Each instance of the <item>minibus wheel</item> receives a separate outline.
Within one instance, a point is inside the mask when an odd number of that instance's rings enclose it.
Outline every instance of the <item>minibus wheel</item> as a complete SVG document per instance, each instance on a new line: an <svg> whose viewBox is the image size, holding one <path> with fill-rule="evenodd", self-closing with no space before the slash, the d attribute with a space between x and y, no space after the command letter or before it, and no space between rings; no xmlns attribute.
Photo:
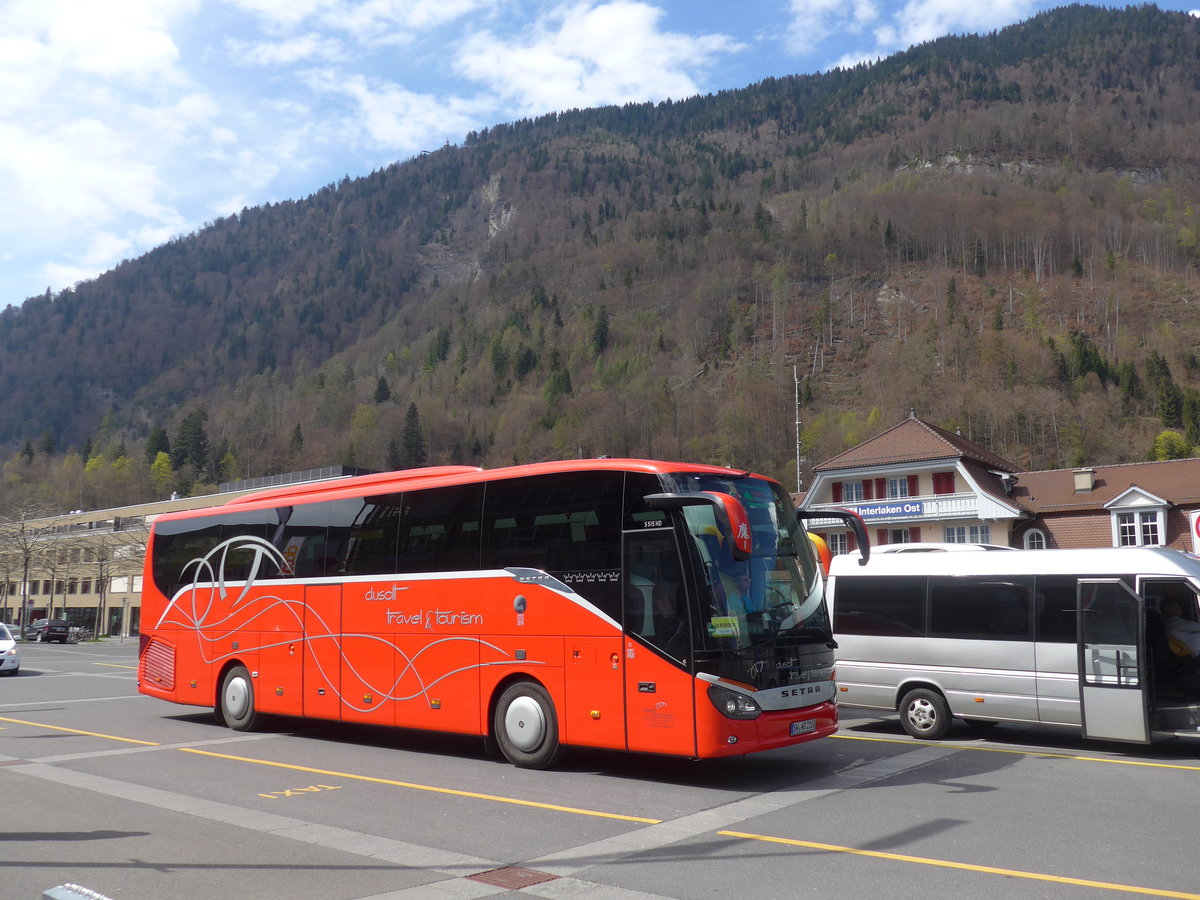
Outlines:
<svg viewBox="0 0 1200 900"><path fill-rule="evenodd" d="M901 701L899 710L902 724L906 732L914 737L931 740L942 739L949 731L951 723L951 716L948 705L943 696L935 690L924 688L917 688L906 693Z"/></svg>
<svg viewBox="0 0 1200 900"><path fill-rule="evenodd" d="M493 721L493 735L506 759L518 767L539 769L551 766L559 755L558 724L554 705L546 689L533 681L521 681L508 686L501 695L496 705Z"/></svg>

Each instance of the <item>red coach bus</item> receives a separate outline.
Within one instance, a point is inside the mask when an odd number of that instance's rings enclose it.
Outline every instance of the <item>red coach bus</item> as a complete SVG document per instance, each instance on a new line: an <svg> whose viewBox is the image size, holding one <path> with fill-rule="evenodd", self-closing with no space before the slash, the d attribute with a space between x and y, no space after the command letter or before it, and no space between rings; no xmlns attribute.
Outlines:
<svg viewBox="0 0 1200 900"><path fill-rule="evenodd" d="M709 758L781 747L831 734L837 729L833 641L818 562L788 494L773 480L722 467L600 458L487 470L465 467L419 469L274 489L236 499L216 509L160 516L153 524L144 577L139 691L177 703L211 707L233 729L250 730L261 715L276 714L479 735L518 767L549 767L565 745ZM847 512L862 547L867 545L861 521Z"/></svg>

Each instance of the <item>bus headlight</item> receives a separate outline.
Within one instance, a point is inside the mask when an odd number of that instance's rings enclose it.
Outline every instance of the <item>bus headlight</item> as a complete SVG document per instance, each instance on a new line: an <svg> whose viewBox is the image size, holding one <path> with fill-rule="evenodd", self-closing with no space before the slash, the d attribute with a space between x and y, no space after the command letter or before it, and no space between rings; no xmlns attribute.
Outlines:
<svg viewBox="0 0 1200 900"><path fill-rule="evenodd" d="M754 719L761 715L762 709L753 699L744 694L714 684L709 686L707 693L710 700L719 712L730 719Z"/></svg>

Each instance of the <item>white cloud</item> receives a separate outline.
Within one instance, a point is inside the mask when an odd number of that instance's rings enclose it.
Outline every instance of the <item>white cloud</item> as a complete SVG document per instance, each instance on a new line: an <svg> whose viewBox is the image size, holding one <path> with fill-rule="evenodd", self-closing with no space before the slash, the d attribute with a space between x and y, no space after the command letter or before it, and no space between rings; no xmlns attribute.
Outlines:
<svg viewBox="0 0 1200 900"><path fill-rule="evenodd" d="M878 21L880 13L875 0L790 0L791 22L786 34L786 43L789 51L798 55L807 55L820 49L823 41L833 33L862 34Z"/></svg>
<svg viewBox="0 0 1200 900"><path fill-rule="evenodd" d="M480 112L470 101L459 98L442 98L410 91L393 83L370 80L360 75L348 76L336 71L310 72L309 83L315 90L346 96L354 102L354 110L342 121L345 140L362 141L391 152L408 155L427 149L432 135L454 141L475 126Z"/></svg>
<svg viewBox="0 0 1200 900"><path fill-rule="evenodd" d="M454 67L461 75L484 84L524 115L571 108L688 97L702 89L690 72L700 71L715 55L739 51L743 46L728 36L717 34L693 36L659 30L663 10L635 0L613 0L603 3L588 0L560 5L517 39L508 39L486 30L470 35L461 45Z"/></svg>
<svg viewBox="0 0 1200 900"><path fill-rule="evenodd" d="M791 0L792 21L788 33L788 50L796 55L807 56L820 52L824 39L835 33L842 37L862 35L861 48L847 52L843 50L829 68L848 67L860 62L881 58L951 33L980 33L990 31L1030 17L1047 5L1046 0L989 0L985 3L973 3L962 0L909 0L902 4L889 4L885 12L875 0Z"/></svg>
<svg viewBox="0 0 1200 900"><path fill-rule="evenodd" d="M172 22L195 9L197 0L124 0L118 10L94 0L9 0L0 11L0 32L24 47L25 52L16 60L17 64L37 63L52 72L62 69L83 71L102 77L123 77L141 80L171 76L178 57L178 49L170 33ZM3 64L6 69L15 60L5 57Z"/></svg>
<svg viewBox="0 0 1200 900"><path fill-rule="evenodd" d="M284 33L304 25L349 33L366 43L391 42L410 39L413 33L436 28L458 20L462 17L495 6L495 0L228 0L232 5L255 16L270 32Z"/></svg>
<svg viewBox="0 0 1200 900"><path fill-rule="evenodd" d="M899 50L952 33L985 32L1028 18L1046 4L1037 0L989 0L985 3L968 3L961 0L910 0L893 17L893 23L883 33L894 41L893 50Z"/></svg>
<svg viewBox="0 0 1200 900"><path fill-rule="evenodd" d="M326 63L347 60L349 55L339 40L311 32L279 40L255 42L231 38L226 41L226 49L230 57L236 58L242 63L260 67L287 66L314 61Z"/></svg>

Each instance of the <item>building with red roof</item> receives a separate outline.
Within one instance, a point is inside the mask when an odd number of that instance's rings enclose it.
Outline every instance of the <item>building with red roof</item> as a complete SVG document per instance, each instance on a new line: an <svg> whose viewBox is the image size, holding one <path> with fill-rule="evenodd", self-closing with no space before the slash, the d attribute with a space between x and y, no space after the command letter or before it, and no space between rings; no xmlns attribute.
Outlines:
<svg viewBox="0 0 1200 900"><path fill-rule="evenodd" d="M1022 473L1010 462L957 433L941 429L911 415L903 422L815 467L813 484L798 501L802 508L817 513L822 507L855 509L866 523L874 545L914 542L997 544L1022 548L1054 548L1160 546L1200 552L1200 468L1199 458ZM835 553L854 549L853 535L835 520L817 519L811 522L811 530L822 535Z"/></svg>

